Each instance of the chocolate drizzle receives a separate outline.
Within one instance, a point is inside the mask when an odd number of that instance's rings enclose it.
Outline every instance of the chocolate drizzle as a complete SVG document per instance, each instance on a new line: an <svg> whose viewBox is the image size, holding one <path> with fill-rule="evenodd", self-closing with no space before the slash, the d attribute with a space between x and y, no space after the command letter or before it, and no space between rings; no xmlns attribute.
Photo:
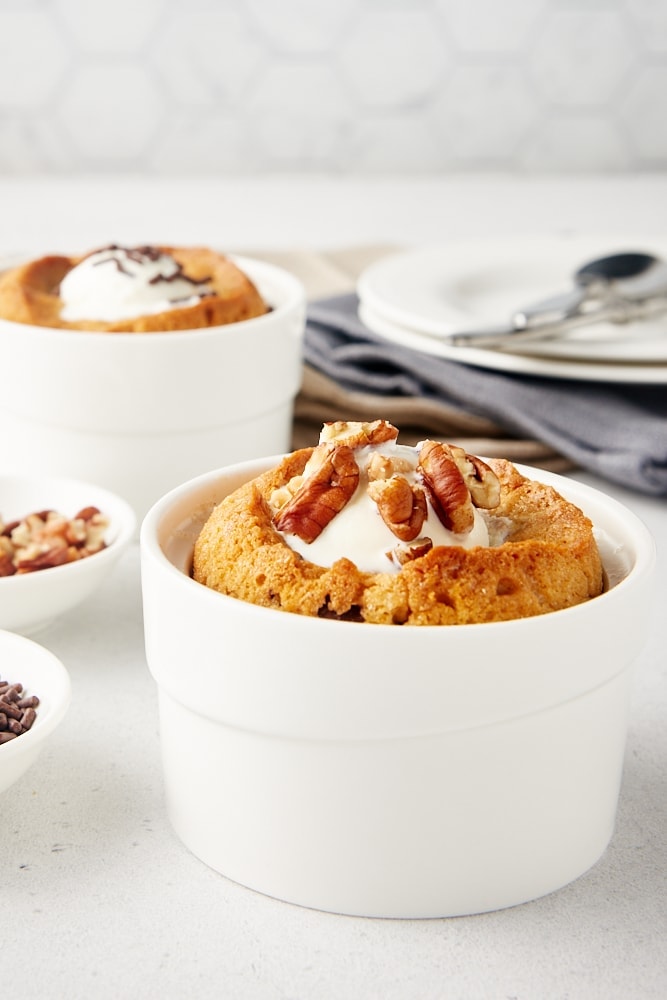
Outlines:
<svg viewBox="0 0 667 1000"><path fill-rule="evenodd" d="M148 261L157 261L162 256L168 256L155 246L125 247L112 244L94 251L86 256L93 256L99 253L110 252L118 255L95 261L93 266L111 263L115 265L120 273L132 278L138 277L123 265L123 259L128 260L141 265ZM170 258L175 263L175 270L170 274L159 273L149 280L150 285L165 283L169 284L175 281L183 281L193 286L193 290L212 281L210 276L198 279L192 278L184 272L183 267L175 258ZM201 293L193 292L201 297L210 293ZM174 301L186 301L185 297Z"/></svg>
<svg viewBox="0 0 667 1000"><path fill-rule="evenodd" d="M148 282L152 285L162 282L168 283L178 280L183 280L195 286L206 284L212 280L210 276L199 279L195 279L185 274L181 264L175 261L176 265L176 269L172 274L168 275L158 274Z"/></svg>

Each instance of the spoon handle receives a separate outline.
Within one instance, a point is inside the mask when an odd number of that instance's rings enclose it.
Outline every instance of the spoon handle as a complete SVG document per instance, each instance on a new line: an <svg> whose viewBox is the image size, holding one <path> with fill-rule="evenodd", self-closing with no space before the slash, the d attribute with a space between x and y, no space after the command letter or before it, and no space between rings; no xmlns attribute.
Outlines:
<svg viewBox="0 0 667 1000"><path fill-rule="evenodd" d="M471 346L504 350L520 349L525 344L562 337L572 330L601 323L623 324L641 320L653 319L667 314L667 295L638 302L631 302L618 299L595 311L575 313L559 321L545 322L528 327L519 327L514 323L505 327L492 330L466 331L448 335L442 339L455 346Z"/></svg>
<svg viewBox="0 0 667 1000"><path fill-rule="evenodd" d="M564 321L580 308L588 294L587 288L582 287L575 287L566 292L540 300L522 308L513 315L513 324L517 330L531 329Z"/></svg>

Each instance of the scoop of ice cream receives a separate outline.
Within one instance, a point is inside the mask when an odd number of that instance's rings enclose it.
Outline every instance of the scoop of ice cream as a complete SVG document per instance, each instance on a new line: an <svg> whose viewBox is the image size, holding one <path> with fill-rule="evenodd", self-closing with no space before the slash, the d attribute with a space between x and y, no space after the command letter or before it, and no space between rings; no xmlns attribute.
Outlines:
<svg viewBox="0 0 667 1000"><path fill-rule="evenodd" d="M65 321L92 320L114 322L196 304L202 297L214 293L209 279L195 280L185 275L181 266L173 257L157 248L149 246L129 248L114 245L91 253L70 270L61 283L59 293L62 303L61 316Z"/></svg>
<svg viewBox="0 0 667 1000"><path fill-rule="evenodd" d="M492 523L490 535L488 516L480 507L493 507L495 474L476 458L477 468L461 449L435 454L441 462L436 471L428 461L429 449L423 445L415 447L398 445L385 421L379 421L381 441L373 442L376 425L348 422L340 425L336 441L321 441L302 474L271 498L277 512L273 521L288 545L309 561L321 566L330 566L339 559L348 558L363 572L398 572L403 563L437 546L460 546L466 549L498 543L498 525ZM336 446L351 449L347 477L339 464L330 478L326 468ZM435 482L444 476L450 477L446 485ZM479 502L486 491L490 502ZM472 486L473 498L466 482L466 475ZM482 490L481 475L487 480Z"/></svg>

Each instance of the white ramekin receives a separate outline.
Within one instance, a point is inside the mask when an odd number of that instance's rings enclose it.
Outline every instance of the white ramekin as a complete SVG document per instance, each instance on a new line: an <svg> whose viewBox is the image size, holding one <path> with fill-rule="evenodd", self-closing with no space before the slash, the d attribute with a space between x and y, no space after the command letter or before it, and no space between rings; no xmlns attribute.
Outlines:
<svg viewBox="0 0 667 1000"><path fill-rule="evenodd" d="M238 882L281 899L320 909L367 916L426 917L466 914L515 905L553 891L581 875L601 857L613 832L624 752L631 666L640 651L651 604L654 544L643 524L620 504L594 489L546 472L519 467L524 474L551 484L592 518L612 585L601 597L566 610L517 621L446 627L383 626L309 618L246 604L198 585L189 575L193 541L210 508L226 494L278 461L270 458L212 472L171 491L150 510L140 530L147 662L159 689L161 735L167 802L173 827L186 846L209 866Z"/></svg>
<svg viewBox="0 0 667 1000"><path fill-rule="evenodd" d="M294 399L301 385L303 332L305 325L305 291L292 274L265 262L235 257L236 263L253 279L272 308L265 316L225 326L181 332L134 334L63 330L0 321L0 354L11 377L5 378L0 396L0 429L3 445L3 471L19 474L68 477L98 483L127 499L140 518L163 493L185 480L222 465L289 449Z"/></svg>

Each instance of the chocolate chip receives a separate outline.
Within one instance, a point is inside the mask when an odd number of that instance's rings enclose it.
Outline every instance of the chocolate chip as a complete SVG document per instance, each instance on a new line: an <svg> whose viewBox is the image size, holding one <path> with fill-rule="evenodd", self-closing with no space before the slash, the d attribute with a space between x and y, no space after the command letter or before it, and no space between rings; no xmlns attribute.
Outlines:
<svg viewBox="0 0 667 1000"><path fill-rule="evenodd" d="M22 696L24 691L23 685L19 683L10 684L0 678L0 744L5 743L27 732L32 726L36 718L36 708L39 704L39 699L36 695Z"/></svg>

